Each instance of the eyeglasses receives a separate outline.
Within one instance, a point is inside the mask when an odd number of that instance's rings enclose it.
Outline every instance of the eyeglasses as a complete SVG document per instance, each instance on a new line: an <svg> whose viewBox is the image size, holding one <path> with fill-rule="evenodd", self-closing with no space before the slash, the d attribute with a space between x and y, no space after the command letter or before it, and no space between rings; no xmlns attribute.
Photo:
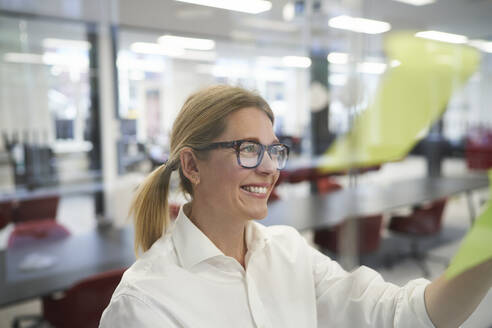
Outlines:
<svg viewBox="0 0 492 328"><path fill-rule="evenodd" d="M289 153L289 149L286 145L279 143L268 145L264 145L258 142L250 140L234 140L236 141L224 142L220 142L212 143L202 148L196 150L209 150L219 148L231 148L235 149L238 163L241 167L251 169L258 167L262 161L265 151L266 150L273 161L275 163L278 170L285 168Z"/></svg>

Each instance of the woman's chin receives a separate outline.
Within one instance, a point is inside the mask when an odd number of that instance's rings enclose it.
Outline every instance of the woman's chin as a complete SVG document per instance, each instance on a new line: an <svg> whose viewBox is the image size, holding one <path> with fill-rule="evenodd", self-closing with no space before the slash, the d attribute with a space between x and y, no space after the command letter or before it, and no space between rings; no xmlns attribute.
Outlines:
<svg viewBox="0 0 492 328"><path fill-rule="evenodd" d="M253 211L248 211L248 218L250 218L250 220L260 220L264 219L267 215L268 214L268 210L266 206L263 208L256 209Z"/></svg>

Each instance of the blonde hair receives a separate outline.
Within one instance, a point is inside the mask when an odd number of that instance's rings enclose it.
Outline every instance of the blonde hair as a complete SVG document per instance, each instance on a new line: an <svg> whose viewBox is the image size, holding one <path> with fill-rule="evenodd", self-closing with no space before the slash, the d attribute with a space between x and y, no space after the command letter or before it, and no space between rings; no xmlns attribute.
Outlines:
<svg viewBox="0 0 492 328"><path fill-rule="evenodd" d="M273 124L274 120L274 115L266 101L259 95L241 88L223 85L219 85L203 89L189 96L178 114L173 126L170 141L170 153L168 161L150 173L137 190L130 209L130 215L134 216L135 236L135 251L136 255L149 249L155 241L159 239L166 230L170 222L168 203L169 182L171 174L174 170L179 170L181 190L193 197L193 188L191 183L184 175L180 166L180 151L185 147L197 149L209 144L222 134L226 127L226 120L229 114L240 109L248 107L255 107L265 112ZM194 153L198 156L198 152Z"/></svg>

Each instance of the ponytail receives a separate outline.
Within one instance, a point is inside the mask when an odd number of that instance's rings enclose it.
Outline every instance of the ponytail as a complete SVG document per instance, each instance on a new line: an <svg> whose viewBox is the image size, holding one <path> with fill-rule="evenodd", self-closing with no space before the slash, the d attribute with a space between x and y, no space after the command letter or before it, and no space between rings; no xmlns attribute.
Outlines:
<svg viewBox="0 0 492 328"><path fill-rule="evenodd" d="M142 252L147 251L155 241L159 239L168 227L170 218L168 204L169 183L172 171L176 169L179 159L169 162L155 169L143 182L138 188L130 208L130 215L134 216L135 238L135 243L134 245L136 257Z"/></svg>

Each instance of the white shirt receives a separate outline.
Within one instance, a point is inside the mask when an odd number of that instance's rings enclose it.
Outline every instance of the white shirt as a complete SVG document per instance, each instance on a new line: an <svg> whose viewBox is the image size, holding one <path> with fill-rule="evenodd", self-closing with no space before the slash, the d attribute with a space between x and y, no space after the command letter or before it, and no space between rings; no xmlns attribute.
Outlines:
<svg viewBox="0 0 492 328"><path fill-rule="evenodd" d="M245 237L248 250L245 260L246 270L234 259L223 254L186 216L181 209L173 227L164 235L127 270L102 316L100 327L177 327L192 328L211 327L218 328L245 327L313 328L318 327L400 327L434 327L427 314L424 302L424 291L428 281L423 279L413 280L402 288L383 281L382 277L370 268L362 267L351 273L346 272L335 262L307 244L305 240L295 229L285 226L266 227L253 221L247 224Z"/></svg>

